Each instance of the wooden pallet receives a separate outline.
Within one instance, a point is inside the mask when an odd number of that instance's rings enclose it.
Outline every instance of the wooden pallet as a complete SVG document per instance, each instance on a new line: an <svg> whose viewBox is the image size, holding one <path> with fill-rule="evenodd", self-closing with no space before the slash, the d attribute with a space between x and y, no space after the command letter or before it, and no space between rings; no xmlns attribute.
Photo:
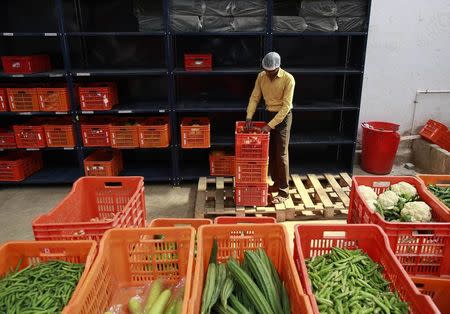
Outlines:
<svg viewBox="0 0 450 314"><path fill-rule="evenodd" d="M274 217L280 222L288 220L328 219L332 218L337 219L345 219L348 212L349 198L351 179L347 173L342 173L338 175L327 174L321 175L308 174L307 176L301 176L293 174L290 181L289 199L283 204L269 205L265 207L236 207L234 200L234 182L233 178L225 178L221 177L211 178L202 177L199 179L195 209L195 218L201 218L205 217L212 218L219 216L269 216Z"/></svg>

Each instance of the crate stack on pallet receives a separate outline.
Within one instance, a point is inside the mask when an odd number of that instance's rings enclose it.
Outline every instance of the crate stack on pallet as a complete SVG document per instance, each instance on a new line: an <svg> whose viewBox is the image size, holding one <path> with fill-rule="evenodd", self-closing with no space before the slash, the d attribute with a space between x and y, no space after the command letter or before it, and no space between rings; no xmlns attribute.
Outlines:
<svg viewBox="0 0 450 314"><path fill-rule="evenodd" d="M236 122L235 141L235 156L236 154L235 165L236 170L235 179L235 200L236 206L266 206L268 201L268 184L267 180L268 174L268 165L269 133L262 133L261 128L266 124L263 122L254 122L251 130L246 129L245 122L240 121Z"/></svg>

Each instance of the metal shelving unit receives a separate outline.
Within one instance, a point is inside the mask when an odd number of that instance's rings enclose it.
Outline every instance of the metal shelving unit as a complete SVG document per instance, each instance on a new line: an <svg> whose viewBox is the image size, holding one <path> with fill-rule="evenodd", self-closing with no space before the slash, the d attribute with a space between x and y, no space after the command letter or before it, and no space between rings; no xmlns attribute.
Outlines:
<svg viewBox="0 0 450 314"><path fill-rule="evenodd" d="M2 2L0 17L0 54L22 53L17 50L31 40L49 47L52 61L56 66L54 71L25 75L0 74L0 83L17 83L64 82L68 85L72 109L68 112L0 112L0 124L35 117L70 117L77 133L77 146L72 150L47 148L42 150L45 155L43 169L18 184L54 184L71 183L83 174L83 159L97 148L83 147L81 138L80 119L96 116L104 120L113 117L142 117L167 114L171 122L171 145L164 149L124 149L124 175L143 175L146 181L169 181L174 184L209 174L208 149L185 150L181 148L179 138L181 118L191 116L208 116L211 121L211 149L232 149L234 142L234 121L245 119L246 106L258 72L260 61L264 54L275 49L281 54L284 68L297 79L293 108L294 120L291 137L291 173L352 171L368 32L293 32L283 33L272 31L272 16L280 15L274 5L281 0L267 0L266 32L171 32L169 0L161 0L156 15L163 16L163 31L140 32L133 14L133 2L125 0L114 3L76 0L44 0L38 4L22 0ZM74 83L118 81L120 104L108 111L82 111L75 98ZM184 53L213 53L213 70L209 72L189 72L184 70L183 57ZM266 117L261 105L255 115L255 120ZM12 13L22 10L23 17L15 19ZM20 44L10 44L17 40Z"/></svg>

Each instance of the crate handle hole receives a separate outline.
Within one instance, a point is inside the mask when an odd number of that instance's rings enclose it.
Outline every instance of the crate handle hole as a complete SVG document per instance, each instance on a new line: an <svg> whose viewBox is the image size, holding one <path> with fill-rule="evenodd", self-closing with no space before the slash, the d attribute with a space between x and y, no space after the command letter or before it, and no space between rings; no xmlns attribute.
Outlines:
<svg viewBox="0 0 450 314"><path fill-rule="evenodd" d="M163 240L165 237L165 235L161 234L155 234L153 237L154 240Z"/></svg>
<svg viewBox="0 0 450 314"><path fill-rule="evenodd" d="M105 182L105 187L122 187L122 182Z"/></svg>
<svg viewBox="0 0 450 314"><path fill-rule="evenodd" d="M434 230L414 230L412 234L415 236L434 236Z"/></svg>
<svg viewBox="0 0 450 314"><path fill-rule="evenodd" d="M326 238L334 238L338 237L341 238L345 238L346 236L346 232L344 231L324 231L323 233L323 237Z"/></svg>

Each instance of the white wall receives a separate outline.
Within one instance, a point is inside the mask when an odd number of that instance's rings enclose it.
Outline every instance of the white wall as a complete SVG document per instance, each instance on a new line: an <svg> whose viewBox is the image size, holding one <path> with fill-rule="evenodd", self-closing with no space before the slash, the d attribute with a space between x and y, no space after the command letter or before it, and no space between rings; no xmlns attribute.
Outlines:
<svg viewBox="0 0 450 314"><path fill-rule="evenodd" d="M374 120L392 121L401 125L401 134L408 133L412 126L414 102L417 90L450 90L450 0L372 0L372 5L367 48L363 90L360 117L360 122ZM450 126L450 93L437 95L433 94L421 95L417 98L417 107L414 124L416 128L426 122L429 117L435 118Z"/></svg>

